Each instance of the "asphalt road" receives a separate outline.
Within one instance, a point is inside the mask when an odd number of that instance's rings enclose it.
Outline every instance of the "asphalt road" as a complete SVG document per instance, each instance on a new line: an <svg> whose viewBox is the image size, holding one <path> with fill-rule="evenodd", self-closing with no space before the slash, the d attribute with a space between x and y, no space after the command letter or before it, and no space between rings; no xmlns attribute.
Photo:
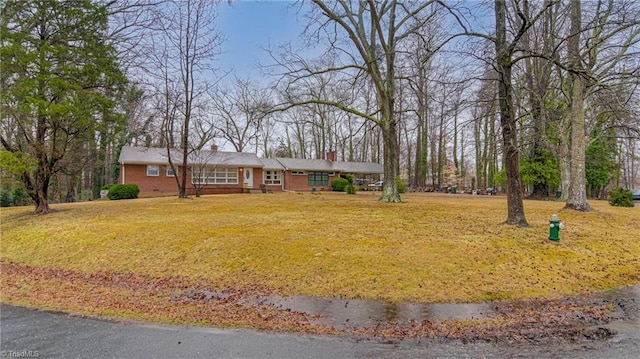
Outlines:
<svg viewBox="0 0 640 359"><path fill-rule="evenodd" d="M622 329L623 334L606 341L594 341L587 344L555 346L499 346L487 343L432 342L398 341L384 343L345 337L332 337L267 333L248 330L234 330L181 326L149 325L140 323L105 320L37 310L2 304L0 310L1 358L533 358L599 358L616 359L640 357L640 327L635 327L638 323L631 323L631 328Z"/></svg>

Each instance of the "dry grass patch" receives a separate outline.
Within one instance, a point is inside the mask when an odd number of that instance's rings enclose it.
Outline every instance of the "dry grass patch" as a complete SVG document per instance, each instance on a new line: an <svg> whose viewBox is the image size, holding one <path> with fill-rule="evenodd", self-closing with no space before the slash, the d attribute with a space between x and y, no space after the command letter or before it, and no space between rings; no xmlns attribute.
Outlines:
<svg viewBox="0 0 640 359"><path fill-rule="evenodd" d="M100 271L133 272L154 277L183 276L204 280L220 288L258 286L282 295L301 294L385 299L395 301L442 302L553 296L611 288L640 282L640 208L617 208L600 201L591 202L596 211L589 214L562 210L563 203L527 201L525 207L530 228L520 229L505 225L506 198L460 195L405 194L401 204L379 203L373 193L360 193L352 197L341 193L300 194L281 193L269 195L223 195L191 199L161 198L54 205L55 213L43 217L27 214L28 208L3 208L0 212L2 226L1 255L3 261L46 267L66 268L87 273ZM548 217L557 212L566 226L558 243L548 241Z"/></svg>

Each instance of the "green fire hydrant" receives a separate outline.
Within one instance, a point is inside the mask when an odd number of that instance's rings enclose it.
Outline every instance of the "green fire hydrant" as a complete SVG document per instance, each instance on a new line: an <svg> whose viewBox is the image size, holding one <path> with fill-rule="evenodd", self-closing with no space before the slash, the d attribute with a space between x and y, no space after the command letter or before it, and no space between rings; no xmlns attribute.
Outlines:
<svg viewBox="0 0 640 359"><path fill-rule="evenodd" d="M560 240L559 233L563 226L557 214L553 214L549 220L550 224L550 228L549 239L554 241L558 241Z"/></svg>

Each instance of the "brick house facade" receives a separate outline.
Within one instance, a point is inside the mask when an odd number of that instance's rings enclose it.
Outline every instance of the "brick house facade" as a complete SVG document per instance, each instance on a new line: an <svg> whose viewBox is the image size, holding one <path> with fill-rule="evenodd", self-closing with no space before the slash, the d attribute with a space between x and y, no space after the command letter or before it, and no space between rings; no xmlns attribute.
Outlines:
<svg viewBox="0 0 640 359"><path fill-rule="evenodd" d="M329 153L326 159L259 158L253 153L210 151L193 152L189 159L189 169L187 173L187 194L192 195L198 191L202 194L247 193L252 190L275 191L296 191L331 190L331 181L345 174L379 176L383 171L381 164L362 162L347 162L335 161L335 153ZM177 151L169 153L163 148L151 148L126 146L122 148L119 160L120 166L120 183L136 183L140 189L139 197L167 196L178 195L176 179L169 163L169 155L180 176L183 169L180 163L174 159L182 158Z"/></svg>

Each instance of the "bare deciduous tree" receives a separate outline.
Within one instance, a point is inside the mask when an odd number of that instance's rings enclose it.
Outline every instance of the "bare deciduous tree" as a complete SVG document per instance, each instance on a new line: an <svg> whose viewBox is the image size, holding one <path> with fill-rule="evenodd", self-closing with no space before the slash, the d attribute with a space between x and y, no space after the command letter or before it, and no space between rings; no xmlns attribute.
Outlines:
<svg viewBox="0 0 640 359"><path fill-rule="evenodd" d="M187 197L186 186L189 153L199 146L190 145L193 122L196 117L205 118L204 114L198 112L203 106L210 89L215 82L216 70L212 63L219 53L223 38L216 28L217 13L216 8L218 2L207 0L176 0L162 3L155 8L154 36L149 41L154 60L149 67L150 73L156 77L162 97L160 102L162 105L163 131L166 137L167 154L172 165L171 148L175 146L181 149L181 157L179 161L185 170L180 172L176 179L180 197ZM180 138L177 142L173 139L176 134Z"/></svg>
<svg viewBox="0 0 640 359"><path fill-rule="evenodd" d="M570 0L570 34L567 40L568 60L568 65L570 69L569 79L571 88L570 103L571 145L570 185L568 191L568 196L565 208L587 211L592 211L591 206L587 203L586 192L585 167L585 104L586 84L580 51L581 15L580 0Z"/></svg>
<svg viewBox="0 0 640 359"><path fill-rule="evenodd" d="M216 99L212 104L215 120L213 124L225 140L232 144L235 150L239 152L247 151L251 145L257 151L259 145L258 138L262 128L264 120L273 106L269 91L253 83L248 79L235 78L231 86L218 88L212 97Z"/></svg>
<svg viewBox="0 0 640 359"><path fill-rule="evenodd" d="M338 72L353 78L352 83L362 78L366 78L368 82L375 90L376 107L374 113L337 101L332 101L300 93L292 94L291 101L296 105L314 103L331 106L361 117L376 124L381 130L384 146L384 184L380 201L397 202L401 200L396 181L399 174L398 113L396 106L396 89L398 82L396 70L399 45L411 35L419 35L419 31L438 11L437 1L427 1L418 3L394 0L381 2L371 0L358 2L344 1L331 2L319 0L312 0L315 7L309 18L311 22L308 33L312 38L326 40L329 45L329 52L335 61L331 63L312 64L289 52L287 57L277 59L280 65L286 68L285 78L292 86L298 81L323 73Z"/></svg>

